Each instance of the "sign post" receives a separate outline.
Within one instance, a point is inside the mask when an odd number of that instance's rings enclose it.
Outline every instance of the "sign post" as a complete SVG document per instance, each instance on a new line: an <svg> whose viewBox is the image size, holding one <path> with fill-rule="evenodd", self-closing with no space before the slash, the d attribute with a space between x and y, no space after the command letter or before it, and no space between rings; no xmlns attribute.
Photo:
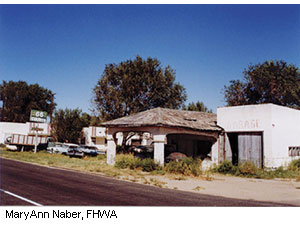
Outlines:
<svg viewBox="0 0 300 226"><path fill-rule="evenodd" d="M36 131L35 138L35 148L34 152L36 153L37 152L38 140L38 131L43 131L43 129L42 128L38 128L38 126L31 129L32 130Z"/></svg>
<svg viewBox="0 0 300 226"><path fill-rule="evenodd" d="M30 121L37 122L45 123L47 120L47 112L43 111L33 110L31 110L30 119ZM43 129L42 128L38 128L38 125L34 128L31 129L36 131L35 138L35 146L34 153L38 152L37 151L38 141L38 131L43 131Z"/></svg>

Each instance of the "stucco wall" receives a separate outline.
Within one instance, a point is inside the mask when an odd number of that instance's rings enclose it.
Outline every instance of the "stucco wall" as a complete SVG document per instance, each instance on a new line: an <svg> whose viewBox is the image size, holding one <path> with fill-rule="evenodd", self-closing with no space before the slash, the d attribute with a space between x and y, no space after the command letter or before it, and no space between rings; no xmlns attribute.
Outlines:
<svg viewBox="0 0 300 226"><path fill-rule="evenodd" d="M228 107L217 108L217 123L224 129L226 133L235 132L263 132L263 142L264 166L269 167L275 167L287 165L292 159L292 158L288 156L288 146L300 146L300 123L300 111L272 104L263 104L259 105L252 105ZM226 139L226 146L228 150L228 139Z"/></svg>
<svg viewBox="0 0 300 226"><path fill-rule="evenodd" d="M107 148L107 146L105 142L106 136L106 128L104 127L95 127L89 126L91 127L84 127L82 131L83 131L83 135L85 138L85 144L90 146L94 146L101 150L105 151ZM95 142L93 142L92 137L95 137Z"/></svg>
<svg viewBox="0 0 300 226"><path fill-rule="evenodd" d="M271 158L266 160L270 161L270 165L277 167L281 165L287 165L291 160L295 158L288 156L288 146L300 146L300 111L293 109L279 106L275 105L271 105L271 117L272 121L271 123L272 137L272 141L273 149Z"/></svg>

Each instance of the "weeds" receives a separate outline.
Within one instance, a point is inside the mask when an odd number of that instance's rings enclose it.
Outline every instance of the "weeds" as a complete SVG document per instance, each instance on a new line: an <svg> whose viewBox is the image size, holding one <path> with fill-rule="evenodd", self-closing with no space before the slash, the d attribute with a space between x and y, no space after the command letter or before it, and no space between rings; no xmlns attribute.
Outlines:
<svg viewBox="0 0 300 226"><path fill-rule="evenodd" d="M300 158L295 160L294 160L289 164L288 169L294 171L300 171Z"/></svg>
<svg viewBox="0 0 300 226"><path fill-rule="evenodd" d="M214 172L217 172L223 174L235 174L237 170L237 167L233 165L230 161L225 160L225 161L220 164L211 170Z"/></svg>
<svg viewBox="0 0 300 226"><path fill-rule="evenodd" d="M97 156L98 157L91 157L87 156L85 159L75 158L70 158L67 156L59 154L51 154L44 151L40 151L36 153L28 151L24 152L14 152L8 151L4 149L1 149L1 157L4 157L17 160L28 162L35 163L46 166L57 167L75 170L78 170L86 172L99 173L103 173L109 176L116 177L120 175L120 171L114 168L115 167L110 166L105 163L105 158Z"/></svg>
<svg viewBox="0 0 300 226"><path fill-rule="evenodd" d="M225 161L212 169L212 172L217 172L223 174L227 174L237 176L249 177L261 179L285 178L296 178L300 177L300 160L293 160L289 165L287 169L284 169L282 166L275 169L275 170L267 168L262 169L257 167L251 162L245 162L236 166L234 166L231 162L227 161Z"/></svg>
<svg viewBox="0 0 300 226"><path fill-rule="evenodd" d="M163 182L158 180L154 178L150 178L150 182L155 186L162 188L164 184L165 186L166 182Z"/></svg>
<svg viewBox="0 0 300 226"><path fill-rule="evenodd" d="M153 159L145 158L147 159L142 159L136 158L131 154L120 154L117 159L117 160L114 167L122 169L128 168L133 170L134 169L140 169L143 171L147 172L151 172L157 170L157 171L162 170L162 167L158 165L160 164L155 163Z"/></svg>
<svg viewBox="0 0 300 226"><path fill-rule="evenodd" d="M1 156L17 160L25 161L53 167L59 167L89 172L102 173L114 177L119 177L120 175L133 174L140 177L143 175L141 171L148 172L152 175L164 175L167 173L175 174L177 180L184 180L186 176L199 176L208 181L212 180L210 173L216 173L227 174L237 176L266 179L279 178L293 178L299 182L300 180L300 159L294 160L288 165L287 169L280 167L275 169L263 168L265 169L257 168L252 162L246 162L237 166L228 161L225 161L208 171L203 176L201 169L201 159L185 158L181 161L178 162L174 161L169 162L163 167L159 166L153 159L140 159L136 158L131 154L117 154L115 167L107 165L105 159L106 159L105 155L99 155L96 157L85 157L85 159L73 158L59 154L50 154L45 151L40 151L36 154L33 152L14 152L8 151L1 146L0 151ZM135 171L126 170L121 171L118 169L130 169ZM144 181L144 183L151 183L148 181Z"/></svg>
<svg viewBox="0 0 300 226"><path fill-rule="evenodd" d="M190 157L188 158L184 158L180 161L176 162L177 161L170 161L170 162L166 164L165 168L164 168L166 172L170 173L181 174L187 176L199 176L201 173L201 169L200 171L201 165L201 160L199 159L194 159Z"/></svg>

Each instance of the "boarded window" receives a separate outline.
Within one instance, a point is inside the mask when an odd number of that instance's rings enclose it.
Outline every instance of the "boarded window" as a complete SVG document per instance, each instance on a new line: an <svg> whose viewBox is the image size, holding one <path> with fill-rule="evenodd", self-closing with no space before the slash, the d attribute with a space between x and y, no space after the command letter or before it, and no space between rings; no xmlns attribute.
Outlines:
<svg viewBox="0 0 300 226"><path fill-rule="evenodd" d="M300 156L300 146L292 146L288 148L288 152L289 156L293 157L298 156Z"/></svg>

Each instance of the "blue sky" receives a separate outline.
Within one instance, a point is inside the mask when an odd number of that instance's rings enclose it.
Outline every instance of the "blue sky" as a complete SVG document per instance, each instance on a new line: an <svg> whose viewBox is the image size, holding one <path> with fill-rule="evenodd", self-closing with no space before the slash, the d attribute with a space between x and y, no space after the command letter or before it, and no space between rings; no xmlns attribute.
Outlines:
<svg viewBox="0 0 300 226"><path fill-rule="evenodd" d="M250 64L255 64L274 59L282 60L299 67L300 57L300 5L0 5L0 80L24 80L30 84L36 83L55 92L58 108L79 108L88 113L91 106L92 91L103 72L105 64L116 63L130 59L134 59L136 55L146 58L150 56L158 59L164 67L169 65L176 70L176 81L182 84L186 89L188 97L187 103L193 101L202 101L215 112L217 107L225 105L222 90L224 85L228 85L230 80L242 78L242 72Z"/></svg>

